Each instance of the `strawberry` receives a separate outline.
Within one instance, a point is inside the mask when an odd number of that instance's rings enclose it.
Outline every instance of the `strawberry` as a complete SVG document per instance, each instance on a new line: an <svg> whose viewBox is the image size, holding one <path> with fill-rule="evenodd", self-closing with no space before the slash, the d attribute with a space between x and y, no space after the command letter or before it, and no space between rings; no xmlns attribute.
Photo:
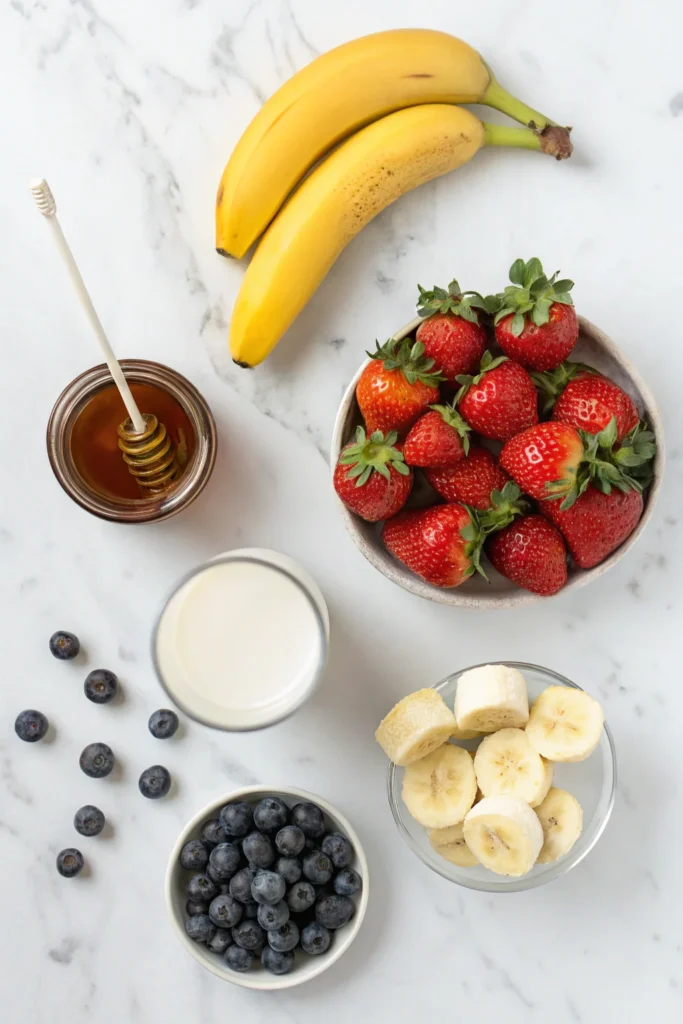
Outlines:
<svg viewBox="0 0 683 1024"><path fill-rule="evenodd" d="M451 466L466 456L469 450L469 427L453 406L434 405L415 422L405 439L404 452L405 461L411 466L424 467L444 467Z"/></svg>
<svg viewBox="0 0 683 1024"><path fill-rule="evenodd" d="M404 506L411 491L413 480L413 472L406 464L395 432L385 436L379 431L367 438L364 429L359 426L356 431L356 440L346 445L341 452L334 472L333 483L337 494L348 508L367 521L376 522L394 515Z"/></svg>
<svg viewBox="0 0 683 1024"><path fill-rule="evenodd" d="M501 452L500 465L514 479L524 492L539 500L570 494L577 485L577 473L584 456L584 446L579 432L569 425L556 422L548 422L535 425L508 441Z"/></svg>
<svg viewBox="0 0 683 1024"><path fill-rule="evenodd" d="M462 385L455 400L463 417L472 428L488 439L507 440L538 422L538 402L536 390L529 374L518 364L504 356L493 359L489 352L485 352L477 376L458 375L457 381Z"/></svg>
<svg viewBox="0 0 683 1024"><path fill-rule="evenodd" d="M625 491L613 489L607 495L595 486L589 486L569 508L563 509L560 501L543 502L542 511L562 532L574 561L581 569L588 569L596 565L617 549L634 530L642 514L643 508L643 499L639 490L629 489Z"/></svg>
<svg viewBox="0 0 683 1024"><path fill-rule="evenodd" d="M565 362L552 373L532 375L535 383L547 396L545 411L552 409L552 419L567 423L592 435L598 434L608 427L612 418L616 419L616 441L620 441L639 423L639 413L631 397L612 380L581 364Z"/></svg>
<svg viewBox="0 0 683 1024"><path fill-rule="evenodd" d="M499 573L525 589L544 596L555 594L565 585L567 577L567 553L561 532L540 514L526 516L490 536L486 545L487 556ZM551 508L555 503L547 503Z"/></svg>
<svg viewBox="0 0 683 1024"><path fill-rule="evenodd" d="M471 447L467 457L450 467L439 469L427 469L425 474L429 482L439 494L449 502L460 502L481 511L491 508L491 491L502 489L509 478L499 465L494 456L489 450L482 447Z"/></svg>
<svg viewBox="0 0 683 1024"><path fill-rule="evenodd" d="M485 349L487 332L479 322L477 308L485 309L485 301L477 292L461 292L458 282L453 280L447 290L437 287L430 291L425 290L419 284L418 315L426 318L417 330L416 339L424 345L426 355L432 358L446 380L454 382L459 374L470 374L476 371Z"/></svg>
<svg viewBox="0 0 683 1024"><path fill-rule="evenodd" d="M475 514L460 504L447 504L424 509L404 511L386 522L382 530L382 539L390 552L413 572L435 586L446 588L458 587L476 571L484 574L480 564L481 547L483 536Z"/></svg>
<svg viewBox="0 0 683 1024"><path fill-rule="evenodd" d="M574 283L569 280L556 281L557 273L549 279L544 275L542 265L536 257L526 263L519 258L512 264L509 274L512 284L507 286L502 294L485 300L489 309L494 308L493 300L497 298L498 308L494 319L496 340L503 352L526 368L539 371L555 369L570 354L577 340L579 331L578 320L570 293Z"/></svg>
<svg viewBox="0 0 683 1024"><path fill-rule="evenodd" d="M384 433L394 430L401 433L408 429L422 412L431 404L438 401L440 376L434 370L434 360L425 357L423 344L407 338L400 342L390 339L374 353L368 353L372 361L362 371L356 389L356 398L369 434L378 430Z"/></svg>

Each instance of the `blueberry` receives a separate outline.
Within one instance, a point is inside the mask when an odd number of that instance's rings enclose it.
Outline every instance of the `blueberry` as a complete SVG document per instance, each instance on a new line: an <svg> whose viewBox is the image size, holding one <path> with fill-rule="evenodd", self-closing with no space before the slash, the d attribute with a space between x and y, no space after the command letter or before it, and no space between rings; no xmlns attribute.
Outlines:
<svg viewBox="0 0 683 1024"><path fill-rule="evenodd" d="M229 928L239 924L243 916L243 907L235 898L229 895L218 895L211 902L209 908L209 915L211 919L218 927L225 928Z"/></svg>
<svg viewBox="0 0 683 1024"><path fill-rule="evenodd" d="M15 731L18 737L24 741L33 743L39 741L46 735L49 725L47 718L40 712L34 709L30 709L21 712L17 717L15 721Z"/></svg>
<svg viewBox="0 0 683 1024"><path fill-rule="evenodd" d="M142 772L139 781L139 789L141 794L147 798L152 799L157 799L165 796L169 792L171 784L171 778L170 774L166 768L160 765L155 765Z"/></svg>
<svg viewBox="0 0 683 1024"><path fill-rule="evenodd" d="M187 883L185 891L188 898L193 901L208 903L218 895L218 890L216 885L206 874L198 873L192 876Z"/></svg>
<svg viewBox="0 0 683 1024"><path fill-rule="evenodd" d="M275 904L281 901L285 895L286 887L285 880L278 874L269 870L258 870L251 886L251 893L253 898L257 903L264 904Z"/></svg>
<svg viewBox="0 0 683 1024"><path fill-rule="evenodd" d="M50 639L49 644L50 651L54 657L60 660L70 660L76 657L80 650L80 643L78 639L74 634L64 631L58 631L53 634Z"/></svg>
<svg viewBox="0 0 683 1024"><path fill-rule="evenodd" d="M102 811L93 805L85 805L78 810L74 817L74 827L79 834L89 837L95 836L102 832L105 824L105 817Z"/></svg>
<svg viewBox="0 0 683 1024"><path fill-rule="evenodd" d="M224 957L226 965L231 969L240 972L246 972L252 967L255 958L253 952L250 951L237 945L231 945L227 950Z"/></svg>
<svg viewBox="0 0 683 1024"><path fill-rule="evenodd" d="M115 697L118 686L118 680L116 675L111 671L104 669L95 669L87 675L84 685L84 692L86 697L91 701L97 704L104 704L108 703Z"/></svg>
<svg viewBox="0 0 683 1024"><path fill-rule="evenodd" d="M199 840L191 840L184 845L180 853L179 860L182 867L188 870L199 872L206 868L209 860L209 853L204 844Z"/></svg>
<svg viewBox="0 0 683 1024"><path fill-rule="evenodd" d="M232 929L232 938L235 943L245 949L250 950L255 950L261 946L265 940L265 934L263 930L256 921L246 919Z"/></svg>
<svg viewBox="0 0 683 1024"><path fill-rule="evenodd" d="M84 864L84 859L82 854L78 849L72 848L68 848L63 850L57 855L56 862L58 872L64 877L69 878L75 877L81 870Z"/></svg>
<svg viewBox="0 0 683 1024"><path fill-rule="evenodd" d="M253 828L253 808L247 801L238 801L222 807L219 814L220 822L227 836L242 838L248 834Z"/></svg>
<svg viewBox="0 0 683 1024"><path fill-rule="evenodd" d="M192 916L187 919L185 925L188 936L195 941L200 942L207 942L213 938L216 932L216 926L207 914L198 914Z"/></svg>
<svg viewBox="0 0 683 1024"><path fill-rule="evenodd" d="M218 819L211 819L204 824L201 833L201 840L210 848L226 841L226 834Z"/></svg>
<svg viewBox="0 0 683 1024"><path fill-rule="evenodd" d="M344 868L350 865L353 859L353 849L347 838L340 833L336 832L326 835L323 839L321 845L321 851L329 857L334 867L338 869Z"/></svg>
<svg viewBox="0 0 683 1024"><path fill-rule="evenodd" d="M331 878L333 874L333 868L331 860L326 854L321 851L312 851L305 855L302 862L303 872L304 876L310 881L318 885L326 884Z"/></svg>
<svg viewBox="0 0 683 1024"><path fill-rule="evenodd" d="M232 945L232 936L229 930L221 928L217 928L212 938L207 941L207 948L218 954L224 954L228 947Z"/></svg>
<svg viewBox="0 0 683 1024"><path fill-rule="evenodd" d="M285 856L294 857L303 851L306 839L300 828L294 825L288 825L279 830L275 838L275 845L278 852Z"/></svg>
<svg viewBox="0 0 683 1024"><path fill-rule="evenodd" d="M229 880L239 868L242 859L239 847L231 843L222 843L213 848L210 855L209 862L219 880Z"/></svg>
<svg viewBox="0 0 683 1024"><path fill-rule="evenodd" d="M167 709L160 709L152 713L149 719L148 724L149 731L155 738L162 739L167 739L172 737L177 731L179 724L179 720L177 715L174 711Z"/></svg>
<svg viewBox="0 0 683 1024"><path fill-rule="evenodd" d="M272 949L278 952L286 952L294 949L299 941L299 928L291 919L278 929L272 930L267 933L268 943Z"/></svg>
<svg viewBox="0 0 683 1024"><path fill-rule="evenodd" d="M186 913L189 916L208 913L208 903L189 899L186 903L185 907Z"/></svg>
<svg viewBox="0 0 683 1024"><path fill-rule="evenodd" d="M301 878L302 872L300 861L294 857L281 857L276 861L275 868L276 872L282 876L288 885L292 885Z"/></svg>
<svg viewBox="0 0 683 1024"><path fill-rule="evenodd" d="M245 904L254 902L251 893L251 885L256 875L256 869L249 867L244 867L236 872L230 880L229 885L229 893L236 899Z"/></svg>
<svg viewBox="0 0 683 1024"><path fill-rule="evenodd" d="M306 837L313 839L318 839L324 834L325 830L324 819L322 811L315 805L309 802L302 802L297 804L292 808L291 815L291 823L299 827Z"/></svg>
<svg viewBox="0 0 683 1024"><path fill-rule="evenodd" d="M305 911L313 905L316 899L316 893L312 884L307 881L302 881L293 885L290 889L287 895L287 903L290 909L294 913L301 913Z"/></svg>
<svg viewBox="0 0 683 1024"><path fill-rule="evenodd" d="M315 920L305 926L301 932L301 947L304 952L310 955L318 955L326 952L330 945L332 937L328 929Z"/></svg>
<svg viewBox="0 0 683 1024"><path fill-rule="evenodd" d="M289 817L289 809L285 803L279 797L266 797L257 804L254 809L254 824L256 828L262 831L272 833L276 832L286 825Z"/></svg>
<svg viewBox="0 0 683 1024"><path fill-rule="evenodd" d="M102 778L108 776L111 772L114 766L114 755L112 750L107 744L101 743L92 743L85 747L80 756L79 763L82 771L91 778Z"/></svg>
<svg viewBox="0 0 683 1024"><path fill-rule="evenodd" d="M285 952L279 952L274 950L270 947L265 947L261 955L261 963L264 968L275 975L282 975L291 972L294 966L295 960L294 953L289 951Z"/></svg>
<svg viewBox="0 0 683 1024"><path fill-rule="evenodd" d="M206 865L205 872L212 881L216 884L219 889L223 881L222 877L218 873L213 866L209 860L209 863Z"/></svg>
<svg viewBox="0 0 683 1024"><path fill-rule="evenodd" d="M260 905L254 901L243 904L244 910L244 918L253 920L258 918L258 910Z"/></svg>
<svg viewBox="0 0 683 1024"><path fill-rule="evenodd" d="M263 904L258 906L257 919L259 924L264 930L268 931L277 929L281 927L289 920L290 912L289 908L285 901L283 900L273 905Z"/></svg>
<svg viewBox="0 0 683 1024"><path fill-rule="evenodd" d="M353 916L355 912L355 905L351 899L345 896L331 894L321 896L316 903L316 920L325 927L329 929L337 929L343 927Z"/></svg>
<svg viewBox="0 0 683 1024"><path fill-rule="evenodd" d="M253 831L242 842L242 849L249 863L258 868L267 868L271 866L275 860L275 852L271 841L269 837L258 831Z"/></svg>
<svg viewBox="0 0 683 1024"><path fill-rule="evenodd" d="M360 875L353 868L342 868L335 877L333 881L333 888L335 893L341 896L351 896L360 890L362 883Z"/></svg>

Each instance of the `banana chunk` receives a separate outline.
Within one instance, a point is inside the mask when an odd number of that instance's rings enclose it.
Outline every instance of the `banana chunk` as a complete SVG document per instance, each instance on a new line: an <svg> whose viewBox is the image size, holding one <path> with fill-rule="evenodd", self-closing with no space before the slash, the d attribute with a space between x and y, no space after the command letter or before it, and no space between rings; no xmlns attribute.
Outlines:
<svg viewBox="0 0 683 1024"><path fill-rule="evenodd" d="M446 742L456 726L455 718L439 694L433 689L426 688L411 694L400 701L387 715L380 724L375 734L377 740L387 755L396 765L405 767L423 758Z"/></svg>
<svg viewBox="0 0 683 1024"><path fill-rule="evenodd" d="M575 797L566 791L552 787L536 811L544 833L544 841L537 863L549 863L557 860L569 852L581 834L583 818L582 809Z"/></svg>
<svg viewBox="0 0 683 1024"><path fill-rule="evenodd" d="M466 671L458 680L454 709L458 730L475 730L482 733L491 733L499 729L524 727L529 717L529 706L526 682L520 670L502 665L486 665Z"/></svg>
<svg viewBox="0 0 683 1024"><path fill-rule="evenodd" d="M543 787L540 795L535 799L537 800L530 801L530 806L535 809L541 804L549 792L553 782L554 776L554 764L545 758L541 758L544 766L545 778Z"/></svg>
<svg viewBox="0 0 683 1024"><path fill-rule="evenodd" d="M442 857L451 863L461 867L470 867L478 865L478 861L465 842L462 822L453 826L446 828L431 830L428 834L429 841L434 850Z"/></svg>
<svg viewBox="0 0 683 1024"><path fill-rule="evenodd" d="M402 790L402 799L412 817L425 827L432 829L441 829L457 824L462 821L474 802L477 786L472 759L465 749L447 743L425 757L407 767L404 774Z"/></svg>
<svg viewBox="0 0 683 1024"><path fill-rule="evenodd" d="M479 731L471 729L461 729L456 725L451 735L451 738L462 741L480 738L483 734Z"/></svg>
<svg viewBox="0 0 683 1024"><path fill-rule="evenodd" d="M552 768L550 775L542 758L531 744L523 729L506 728L487 736L478 747L474 760L474 767L478 785L485 797L504 794L521 798L531 805L541 803L548 791L552 780Z"/></svg>
<svg viewBox="0 0 683 1024"><path fill-rule="evenodd" d="M547 759L557 762L579 762L590 756L600 742L604 721L604 715L600 704L582 690L561 686L551 686L542 692L533 705L525 731L533 747Z"/></svg>
<svg viewBox="0 0 683 1024"><path fill-rule="evenodd" d="M543 845L543 829L536 813L522 798L506 795L498 795L484 798L470 810L465 819L463 828L465 840L469 849L482 864L495 873L516 877L526 874L533 866Z"/></svg>

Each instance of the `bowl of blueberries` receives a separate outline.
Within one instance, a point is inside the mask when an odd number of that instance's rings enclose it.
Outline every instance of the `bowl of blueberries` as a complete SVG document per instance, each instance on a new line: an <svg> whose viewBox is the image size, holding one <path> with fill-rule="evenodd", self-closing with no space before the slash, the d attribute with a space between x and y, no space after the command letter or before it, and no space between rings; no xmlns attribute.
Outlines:
<svg viewBox="0 0 683 1024"><path fill-rule="evenodd" d="M166 900L173 928L190 955L219 977L250 989L275 990L295 986L322 973L344 953L359 931L366 910L368 895L368 863L357 835L342 813L320 797L295 789L282 790L261 786L244 787L202 809L184 828L172 851L166 877Z"/></svg>

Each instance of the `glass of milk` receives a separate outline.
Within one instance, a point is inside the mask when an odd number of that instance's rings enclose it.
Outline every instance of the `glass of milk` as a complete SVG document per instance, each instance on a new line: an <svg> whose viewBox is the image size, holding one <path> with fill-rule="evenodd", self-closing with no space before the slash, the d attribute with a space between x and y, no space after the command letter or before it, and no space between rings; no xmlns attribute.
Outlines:
<svg viewBox="0 0 683 1024"><path fill-rule="evenodd" d="M182 578L164 604L153 631L152 654L158 678L171 699L189 716L208 726L233 731L258 729L275 723L293 713L316 688L326 662L329 639L329 615L323 595L312 577L289 556L263 549L241 549L220 554Z"/></svg>

